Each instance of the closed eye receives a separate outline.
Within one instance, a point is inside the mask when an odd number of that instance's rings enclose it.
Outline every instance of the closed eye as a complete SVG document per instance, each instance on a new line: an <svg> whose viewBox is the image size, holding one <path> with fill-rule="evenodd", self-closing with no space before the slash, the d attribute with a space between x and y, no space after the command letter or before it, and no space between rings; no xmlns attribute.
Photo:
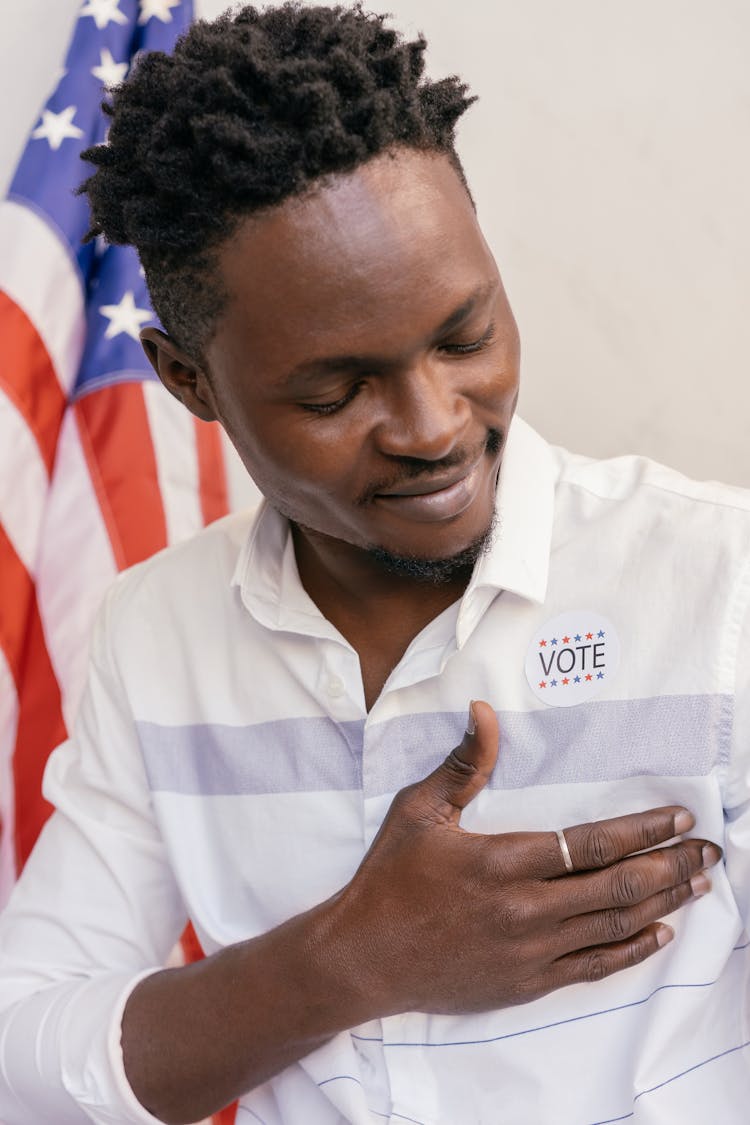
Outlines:
<svg viewBox="0 0 750 1125"><path fill-rule="evenodd" d="M494 322L492 322L482 337L478 340L466 343L445 344L441 346L441 350L446 353L452 355L461 355L474 354L480 352L494 341L495 336L496 326Z"/></svg>
<svg viewBox="0 0 750 1125"><path fill-rule="evenodd" d="M327 415L332 414L343 408L356 397L365 382L361 380L352 385L345 395L335 401L326 403L307 403L301 404L304 409L318 414Z"/></svg>
<svg viewBox="0 0 750 1125"><path fill-rule="evenodd" d="M494 341L496 328L495 322L492 322L482 337L475 341L441 345L440 349L443 353L454 356L474 355L480 353ZM321 415L331 415L342 409L355 399L364 385L364 380L359 380L352 385L345 395L332 402L318 403L305 403L301 404L304 410Z"/></svg>

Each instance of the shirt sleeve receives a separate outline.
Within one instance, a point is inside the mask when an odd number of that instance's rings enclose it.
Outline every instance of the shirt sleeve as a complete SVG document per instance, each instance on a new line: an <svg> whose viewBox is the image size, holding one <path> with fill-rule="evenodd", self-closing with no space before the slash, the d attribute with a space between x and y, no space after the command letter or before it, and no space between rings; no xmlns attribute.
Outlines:
<svg viewBox="0 0 750 1125"><path fill-rule="evenodd" d="M724 791L726 827L725 832L725 859L727 874L740 910L746 930L750 934L750 563L748 561L740 584L734 627L738 639L736 653L736 684L733 711L731 750ZM728 629L733 629L731 620Z"/></svg>
<svg viewBox="0 0 750 1125"><path fill-rule="evenodd" d="M186 912L155 821L135 728L110 647L118 582L103 609L94 631L89 678L73 738L52 754L45 774L44 795L56 806L0 919L0 1121L7 1125L53 1122L57 1125L157 1123L135 1098L125 1076L120 1045L120 1022L127 999L138 980L162 967L186 923Z"/></svg>

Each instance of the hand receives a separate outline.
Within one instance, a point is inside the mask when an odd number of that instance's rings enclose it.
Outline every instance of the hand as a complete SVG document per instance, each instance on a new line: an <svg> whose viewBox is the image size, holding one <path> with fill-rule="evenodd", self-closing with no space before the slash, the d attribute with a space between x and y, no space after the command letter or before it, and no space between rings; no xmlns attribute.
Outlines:
<svg viewBox="0 0 750 1125"><path fill-rule="evenodd" d="M722 851L709 841L692 839L657 847L692 827L694 820L684 808L673 806L564 829L575 873L568 874L555 832L531 832L485 835L467 832L458 825L462 811L486 784L498 756L498 729L494 710L486 703L472 704L475 728L430 776L396 794L383 825L354 878L338 899L339 921L347 928L362 960L363 986L373 1006L385 1015L412 1009L439 1013L479 1011L526 1002L568 984L599 979L644 960L673 937L672 929L656 921L710 888L703 869L717 862Z"/></svg>

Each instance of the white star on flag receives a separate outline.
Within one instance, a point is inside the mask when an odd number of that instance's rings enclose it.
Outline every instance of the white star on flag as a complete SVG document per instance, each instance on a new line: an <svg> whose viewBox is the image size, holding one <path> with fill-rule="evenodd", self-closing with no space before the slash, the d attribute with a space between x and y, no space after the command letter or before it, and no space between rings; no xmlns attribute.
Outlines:
<svg viewBox="0 0 750 1125"><path fill-rule="evenodd" d="M79 18L90 16L95 20L97 29L101 30L107 27L113 21L119 24L127 24L128 18L119 9L119 0L89 0L79 13Z"/></svg>
<svg viewBox="0 0 750 1125"><path fill-rule="evenodd" d="M113 305L101 306L99 312L110 321L105 333L105 339L111 339L124 332L131 336L135 341L139 341L139 329L142 324L152 319L153 315L150 310L138 308L135 304L133 290L128 290L122 298L119 304Z"/></svg>
<svg viewBox="0 0 750 1125"><path fill-rule="evenodd" d="M83 131L72 123L77 110L77 106L69 106L57 114L49 110L44 110L42 114L42 120L40 124L31 135L33 139L46 139L53 150L58 150L65 138L77 138L83 136Z"/></svg>
<svg viewBox="0 0 750 1125"><path fill-rule="evenodd" d="M139 25L143 25L147 23L150 18L157 18L163 22L167 23L172 21L171 10L173 8L179 7L181 0L141 0L140 7L140 13L138 21Z"/></svg>
<svg viewBox="0 0 750 1125"><path fill-rule="evenodd" d="M128 63L116 63L108 48L101 48L100 53L100 64L91 69L91 74L100 80L107 89L117 85L123 81L128 71Z"/></svg>

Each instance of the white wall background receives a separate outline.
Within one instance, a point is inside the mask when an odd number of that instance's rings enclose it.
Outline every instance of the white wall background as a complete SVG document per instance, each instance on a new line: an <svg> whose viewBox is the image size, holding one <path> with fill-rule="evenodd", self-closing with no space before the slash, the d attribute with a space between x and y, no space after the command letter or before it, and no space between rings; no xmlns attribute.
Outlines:
<svg viewBox="0 0 750 1125"><path fill-rule="evenodd" d="M481 98L462 124L460 146L486 233L498 259L521 329L524 347L522 412L550 439L596 456L637 450L691 473L750 486L750 147L750 4L745 0L469 0L369 0L372 7L391 11L406 32L424 31L430 44L429 67L434 76L458 72ZM0 191L4 188L62 57L80 0L0 0ZM198 15L213 17L226 7L225 0L197 0Z"/></svg>

